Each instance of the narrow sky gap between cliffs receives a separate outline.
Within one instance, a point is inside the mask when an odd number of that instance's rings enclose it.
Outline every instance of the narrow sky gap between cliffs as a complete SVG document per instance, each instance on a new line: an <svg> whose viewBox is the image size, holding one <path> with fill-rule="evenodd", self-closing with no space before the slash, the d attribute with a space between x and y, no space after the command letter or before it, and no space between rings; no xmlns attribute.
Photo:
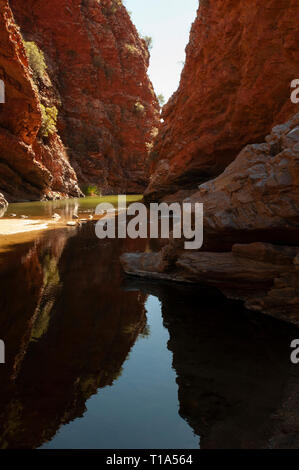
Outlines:
<svg viewBox="0 0 299 470"><path fill-rule="evenodd" d="M190 27L196 16L196 12L198 7L198 0L188 0L184 2L181 0L151 0L150 2L146 0L124 0L124 4L129 12L134 23L141 35L152 37L153 41L149 71L149 75L157 94L163 94L166 102L176 90L179 84L180 76L185 58L185 48L189 40Z"/></svg>

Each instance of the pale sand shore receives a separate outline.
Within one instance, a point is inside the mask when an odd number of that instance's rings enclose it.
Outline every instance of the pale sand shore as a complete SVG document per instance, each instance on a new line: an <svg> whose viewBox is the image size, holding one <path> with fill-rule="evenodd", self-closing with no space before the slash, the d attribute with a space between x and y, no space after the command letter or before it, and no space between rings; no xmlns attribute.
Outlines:
<svg viewBox="0 0 299 470"><path fill-rule="evenodd" d="M13 235L21 233L43 230L47 229L52 222L52 221L39 220L25 219L10 219L12 220L4 219L0 219L0 237L2 236Z"/></svg>
<svg viewBox="0 0 299 470"><path fill-rule="evenodd" d="M58 220L48 219L42 219L4 218L0 218L0 253L6 252L9 249L16 245L33 241L38 235L47 230L54 229L74 229L83 223L93 222L91 220L83 218L83 213L82 217L77 220L67 220L62 219ZM107 218L111 218L116 216L118 212L116 211L105 216ZM93 217L93 221L95 222L103 217L103 215L97 215ZM67 226L71 221L75 226Z"/></svg>
<svg viewBox="0 0 299 470"><path fill-rule="evenodd" d="M40 231L48 229L59 228L67 227L68 223L80 224L80 222L89 222L92 220L87 219L83 217L76 220L66 220L62 219L57 221L52 219L21 219L17 218L11 219L0 219L0 240L2 236L13 235L36 231ZM106 218L110 218L114 217L119 213L116 211L105 216ZM103 217L103 215L98 215L93 217L92 221L97 221Z"/></svg>
<svg viewBox="0 0 299 470"><path fill-rule="evenodd" d="M66 227L65 223L60 223L52 220L22 219L0 219L0 254L5 253L20 244L28 243L33 241L46 230Z"/></svg>
<svg viewBox="0 0 299 470"><path fill-rule="evenodd" d="M0 253L6 252L19 244L30 242L34 240L43 232L47 230L60 229L68 229L73 230L83 223L95 222L103 217L102 215L97 215L93 217L93 220L85 219L83 213L81 218L75 220L59 219L61 220L46 219L42 219L4 218L0 218ZM115 217L117 213L116 211L105 216L107 217ZM70 222L74 224L74 226L67 226Z"/></svg>

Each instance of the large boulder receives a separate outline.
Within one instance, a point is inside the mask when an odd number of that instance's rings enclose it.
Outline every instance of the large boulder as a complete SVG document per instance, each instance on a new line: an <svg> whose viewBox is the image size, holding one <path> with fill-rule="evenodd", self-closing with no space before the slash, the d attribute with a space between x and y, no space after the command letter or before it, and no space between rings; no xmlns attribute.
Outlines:
<svg viewBox="0 0 299 470"><path fill-rule="evenodd" d="M298 244L299 214L299 113L289 121L274 128L263 144L247 145L219 177L200 186L198 191L187 200L193 203L201 201L204 205L204 226L206 243L211 242L213 238L217 238L217 243L220 247L232 243L254 241L269 241L273 243Z"/></svg>

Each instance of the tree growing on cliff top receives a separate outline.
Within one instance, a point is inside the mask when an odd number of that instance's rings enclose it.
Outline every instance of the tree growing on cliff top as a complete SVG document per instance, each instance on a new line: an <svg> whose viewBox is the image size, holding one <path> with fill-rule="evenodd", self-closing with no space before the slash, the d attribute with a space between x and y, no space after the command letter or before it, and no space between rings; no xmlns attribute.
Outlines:
<svg viewBox="0 0 299 470"><path fill-rule="evenodd" d="M162 107L163 107L165 103L165 98L163 94L159 94L158 96L157 94L157 98L161 108Z"/></svg>
<svg viewBox="0 0 299 470"><path fill-rule="evenodd" d="M144 40L149 51L152 49L153 45L153 41L152 37L148 36L144 36L143 39Z"/></svg>

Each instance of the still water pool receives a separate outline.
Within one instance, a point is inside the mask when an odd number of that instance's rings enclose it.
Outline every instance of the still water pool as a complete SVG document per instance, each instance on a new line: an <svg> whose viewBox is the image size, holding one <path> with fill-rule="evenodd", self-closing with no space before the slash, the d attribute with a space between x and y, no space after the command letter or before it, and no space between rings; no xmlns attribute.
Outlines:
<svg viewBox="0 0 299 470"><path fill-rule="evenodd" d="M50 201L42 201L19 203L9 204L8 208L4 215L5 218L9 217L13 214L18 217L24 215L30 217L31 219L38 218L51 218L56 213L60 215L64 219L70 219L74 213L84 216L84 214L90 213L94 213L96 206L101 203L109 203L113 205L117 208L118 202L118 196L106 196L100 197L91 197L79 198L65 199ZM127 203L141 201L144 197L140 195L127 195L126 197Z"/></svg>
<svg viewBox="0 0 299 470"><path fill-rule="evenodd" d="M16 243L9 251L0 253L0 337L6 344L6 365L0 365L0 448L146 448L190 449L199 448L295 447L299 442L292 409L298 388L299 374L289 359L289 344L297 333L296 329L273 319L248 312L237 302L229 301L216 292L198 287L150 282L124 277L119 260L120 255L127 251L141 251L153 249L148 240L97 240L93 223L89 222L81 227L48 231L28 243Z"/></svg>

